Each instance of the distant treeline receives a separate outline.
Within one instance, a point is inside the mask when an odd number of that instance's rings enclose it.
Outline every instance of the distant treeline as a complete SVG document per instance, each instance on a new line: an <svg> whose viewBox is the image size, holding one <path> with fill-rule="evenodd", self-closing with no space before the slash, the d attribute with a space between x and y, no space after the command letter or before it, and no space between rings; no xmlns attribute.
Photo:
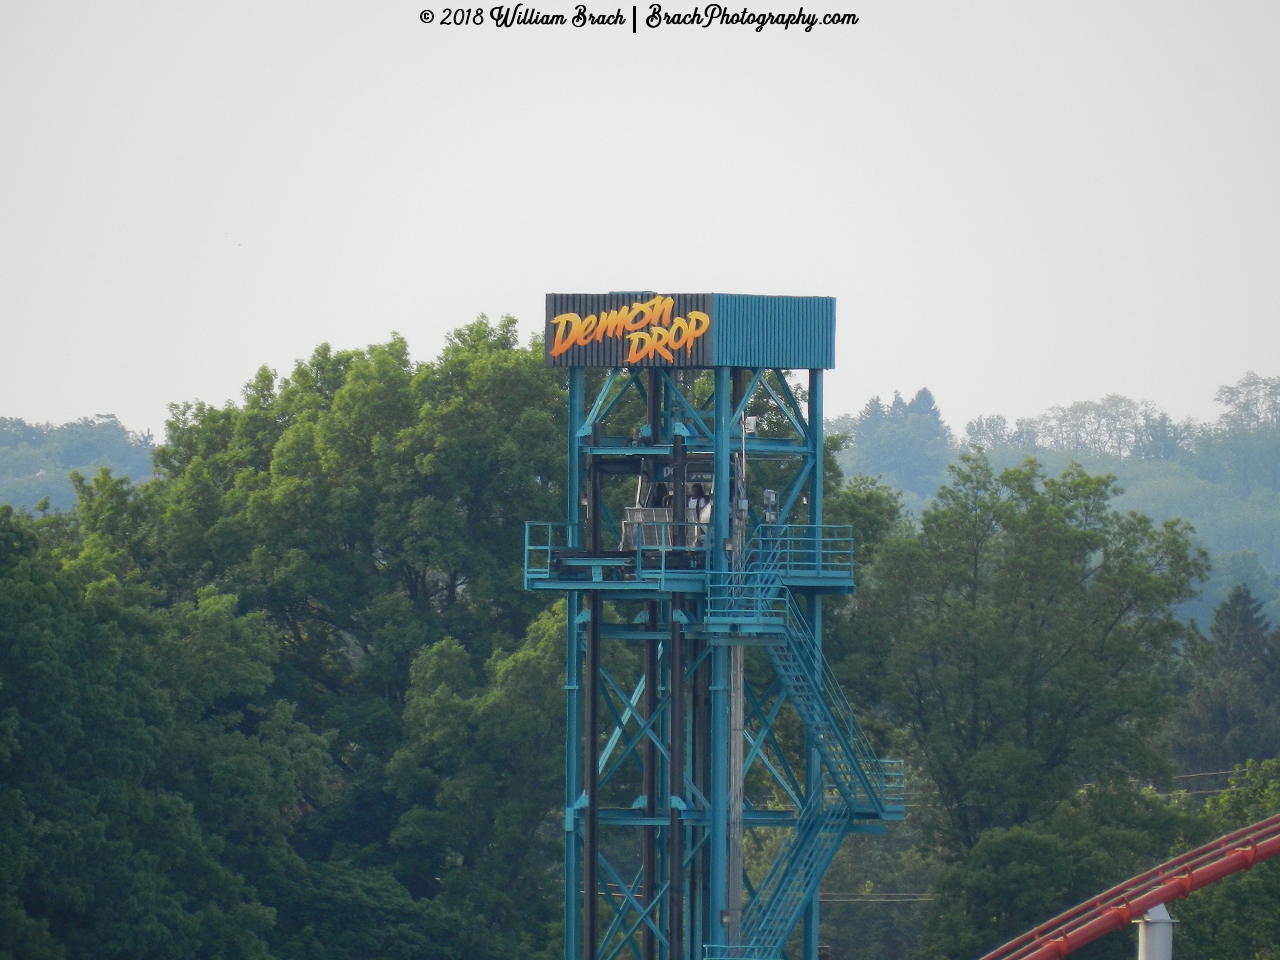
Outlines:
<svg viewBox="0 0 1280 960"><path fill-rule="evenodd" d="M60 425L30 424L21 419L0 417L0 503L33 509L47 498L48 508L67 510L74 506L76 497L69 475L73 470L89 477L105 466L114 473L141 482L151 476L153 443L150 433L131 432L112 415L99 415Z"/></svg>
<svg viewBox="0 0 1280 960"><path fill-rule="evenodd" d="M1271 619L1280 620L1280 409L1280 377L1266 378L1251 372L1235 384L1221 387L1214 397L1226 410L1214 423L1176 422L1152 404L1117 395L1052 408L1040 416L1010 423L1001 415L980 417L967 424L964 437L958 439L944 421L931 391L922 388L909 402L896 394L890 404L873 397L858 415L845 415L829 422L829 430L844 435L847 446L836 455L846 474L866 473L904 491L904 506L916 516L945 479L948 466L962 450L981 447L996 466L1013 466L1032 456L1054 474L1076 461L1091 472L1115 475L1124 493L1117 504L1159 519L1179 517L1193 524L1197 538L1212 554L1213 571L1199 598L1181 606L1179 611L1205 625L1236 583L1247 583Z"/></svg>

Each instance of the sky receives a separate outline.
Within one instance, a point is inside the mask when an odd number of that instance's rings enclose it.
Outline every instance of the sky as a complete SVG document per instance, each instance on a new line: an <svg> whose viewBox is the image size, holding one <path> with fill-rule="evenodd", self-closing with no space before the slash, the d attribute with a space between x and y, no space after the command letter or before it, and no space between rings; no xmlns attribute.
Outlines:
<svg viewBox="0 0 1280 960"><path fill-rule="evenodd" d="M1280 4L946 2L819 0L807 12L857 12L858 24L801 29L679 26L637 27L444 26L438 2L30 3L0 0L0 416L55 423L107 412L161 437L168 402L228 402L263 363L284 374L319 343L358 348L403 333L416 360L434 358L449 331L481 314L518 316L527 336L541 329L545 293L641 289L836 296L837 368L826 380L828 415L858 411L870 396L929 387L953 428L986 413L1030 417L1052 406L1117 393L1154 402L1177 417L1215 418L1214 391L1248 372L1280 376ZM795 11L786 0L744 0L751 11ZM537 9L572 14L573 4L553 1Z"/></svg>

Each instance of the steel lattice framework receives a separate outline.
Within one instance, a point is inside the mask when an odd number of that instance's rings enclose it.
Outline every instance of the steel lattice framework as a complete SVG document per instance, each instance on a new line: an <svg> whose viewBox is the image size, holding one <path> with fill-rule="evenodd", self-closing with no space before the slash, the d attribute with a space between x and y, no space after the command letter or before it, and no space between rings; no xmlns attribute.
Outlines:
<svg viewBox="0 0 1280 960"><path fill-rule="evenodd" d="M823 524L822 369L807 370L807 396L781 368L720 366L692 369L583 366L568 367L568 514L564 523L531 522L526 531L525 576L529 589L565 591L567 599L567 754L564 803L566 960L728 960L778 957L798 924L804 921L804 956L817 958L817 885L847 832L876 830L903 816L900 764L876 758L821 652L822 596L853 590L852 530ZM640 492L666 489L675 508L639 506ZM706 511L688 507L694 482L713 492ZM751 862L743 865L744 836L750 837Z"/></svg>

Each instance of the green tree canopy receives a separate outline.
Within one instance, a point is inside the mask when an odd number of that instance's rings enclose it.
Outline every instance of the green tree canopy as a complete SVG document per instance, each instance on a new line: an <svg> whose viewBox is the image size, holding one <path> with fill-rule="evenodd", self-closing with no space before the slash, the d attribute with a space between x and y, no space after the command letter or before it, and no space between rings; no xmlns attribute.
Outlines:
<svg viewBox="0 0 1280 960"><path fill-rule="evenodd" d="M259 617L237 618L226 599L207 593L200 608L160 611L127 559L94 536L54 549L40 546L40 528L0 506L0 784L0 862L0 952L15 957L266 957L271 915L222 856L222 843L172 782L173 775L228 754L261 764L268 752L262 725L219 709L231 699L263 690L274 654ZM254 830L281 830L285 807L297 802L301 790L293 766L313 741L305 737L276 748L276 806L265 795ZM223 810L241 786L224 780L204 785L211 808ZM224 669L221 677L205 676L204 666ZM202 953L202 944L217 943L216 953Z"/></svg>
<svg viewBox="0 0 1280 960"><path fill-rule="evenodd" d="M106 470L72 478L76 509L32 518L0 515L0 957L89 957L467 960L554 953L559 935L553 831L561 793L563 616L540 619L548 602L521 589L523 521L557 513L563 502L565 404L560 373L543 367L540 344L520 347L511 317L494 324L482 318L453 333L434 363L414 363L402 338L351 352L320 347L285 379L260 369L238 405L175 404L155 478L139 486Z"/></svg>
<svg viewBox="0 0 1280 960"><path fill-rule="evenodd" d="M1165 674L1186 629L1170 611L1206 572L1203 554L1191 545L1189 529L1174 520L1157 527L1145 517L1112 510L1115 481L1071 468L1059 478L1046 477L1034 460L996 475L983 455L965 455L914 532L886 543L874 568L868 612L874 623L868 638L885 681L880 696L903 725L939 795L939 839L957 855L973 848L985 830L1019 825L1045 815L1083 783L1162 774L1167 763L1150 737L1173 707Z"/></svg>

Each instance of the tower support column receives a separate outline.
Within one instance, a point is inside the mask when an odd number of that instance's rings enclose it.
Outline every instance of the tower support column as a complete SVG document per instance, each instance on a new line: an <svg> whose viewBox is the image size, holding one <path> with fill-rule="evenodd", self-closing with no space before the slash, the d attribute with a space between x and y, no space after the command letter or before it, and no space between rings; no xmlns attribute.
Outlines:
<svg viewBox="0 0 1280 960"><path fill-rule="evenodd" d="M679 594L672 594L669 663L669 809L667 874L669 881L667 909L669 960L685 960L684 935L684 825L681 811L686 793L684 782L685 772L685 707L684 658L682 628L679 618L683 597Z"/></svg>
<svg viewBox="0 0 1280 960"><path fill-rule="evenodd" d="M728 919L727 889L728 885L729 799L728 795L729 679L729 648L718 644L711 652L712 662L710 692L710 859L707 889L709 898L707 944L724 944ZM732 435L732 370L727 367L716 367L714 373L714 460L715 488L713 506L712 562L715 570L726 571L733 560L726 551L730 538L731 501L734 494L730 455Z"/></svg>
<svg viewBox="0 0 1280 960"><path fill-rule="evenodd" d="M815 556L821 563L821 526L823 522L823 474L824 458L822 393L823 389L823 370L812 368L809 372L808 411L809 443L813 460L813 468L809 483L809 522L813 527ZM820 920L819 897L816 890L804 914L802 959L807 960L818 960ZM806 733L806 788L811 797L818 798L822 789L822 774L820 757L810 734ZM817 663L813 664L814 676L821 676L822 664L822 620L821 595L811 592L808 597L808 612L815 641Z"/></svg>

